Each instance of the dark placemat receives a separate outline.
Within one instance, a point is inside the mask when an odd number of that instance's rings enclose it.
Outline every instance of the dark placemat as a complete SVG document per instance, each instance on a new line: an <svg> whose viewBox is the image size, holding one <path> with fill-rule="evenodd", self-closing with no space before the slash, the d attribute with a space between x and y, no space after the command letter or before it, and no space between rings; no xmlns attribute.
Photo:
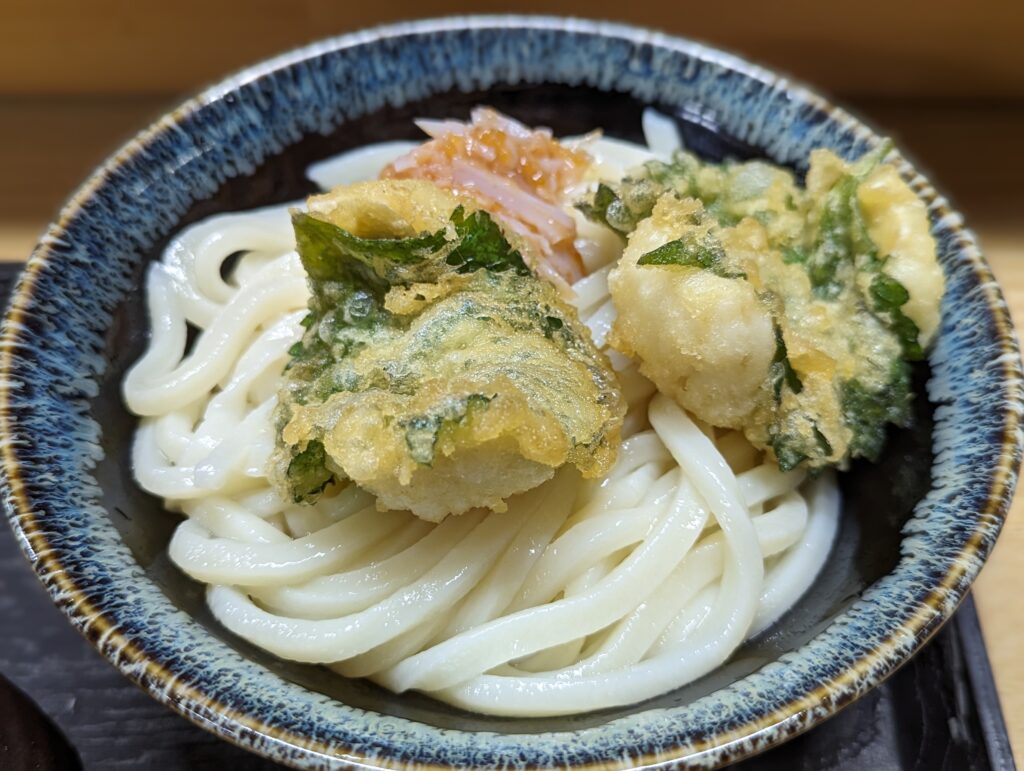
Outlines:
<svg viewBox="0 0 1024 771"><path fill-rule="evenodd" d="M50 602L6 527L0 536L0 769L216 769L266 769L279 767L214 737L185 721L132 685L85 642ZM888 681L821 726L765 754L735 766L743 771L775 770L796 771L962 771L1011 771L1015 768L973 602L968 598L950 624L918 655ZM0 263L0 297L5 297L19 266Z"/></svg>

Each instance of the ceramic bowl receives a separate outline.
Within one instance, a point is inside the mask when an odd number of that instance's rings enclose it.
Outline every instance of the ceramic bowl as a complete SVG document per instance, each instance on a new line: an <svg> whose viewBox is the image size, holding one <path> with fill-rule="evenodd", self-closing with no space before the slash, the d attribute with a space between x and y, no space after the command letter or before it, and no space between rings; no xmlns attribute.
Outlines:
<svg viewBox="0 0 1024 771"><path fill-rule="evenodd" d="M938 342L917 374L916 426L892 436L882 462L843 475L844 516L833 555L809 594L773 628L745 644L723 667L694 683L641 704L573 717L513 720L470 715L416 694L394 695L365 682L345 680L322 669L280 661L233 638L214 623L203 603L202 589L169 564L164 550L177 519L133 483L128 456L134 421L121 404L119 379L141 351L147 333L141 284L142 272L176 230L209 214L295 199L313 190L302 174L310 162L368 142L417 137L413 117L463 117L480 102L567 135L602 126L609 135L639 140L641 111L650 104L677 120L687 146L708 158L763 156L801 171L811 148L826 147L852 159L881 141L869 127L802 87L730 55L680 39L617 25L544 18L451 19L380 28L319 43L245 70L186 103L134 138L79 188L33 254L6 317L0 342L0 457L4 503L22 547L53 599L102 654L153 696L197 724L243 747L298 767L620 767L666 763L711 767L761 751L820 722L878 683L923 645L955 609L993 546L1012 495L1021 449L1021 365L1010 320L998 287L962 219L918 172L898 157L899 170L928 205L947 283Z"/></svg>

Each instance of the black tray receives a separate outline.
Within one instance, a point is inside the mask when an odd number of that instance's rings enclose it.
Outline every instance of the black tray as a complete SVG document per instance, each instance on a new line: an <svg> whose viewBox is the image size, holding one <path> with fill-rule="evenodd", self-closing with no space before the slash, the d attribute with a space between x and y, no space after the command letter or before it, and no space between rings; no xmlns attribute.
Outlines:
<svg viewBox="0 0 1024 771"><path fill-rule="evenodd" d="M251 755L197 728L148 697L103 660L67 623L32 573L7 528L0 528L0 769L211 769L216 771L278 768L276 764ZM1015 767L973 601L968 597L952 620L925 649L886 682L819 727L767 753L734 766L745 771L772 769L791 771L962 771L1013 771ZM0 263L0 299L6 296L20 266Z"/></svg>

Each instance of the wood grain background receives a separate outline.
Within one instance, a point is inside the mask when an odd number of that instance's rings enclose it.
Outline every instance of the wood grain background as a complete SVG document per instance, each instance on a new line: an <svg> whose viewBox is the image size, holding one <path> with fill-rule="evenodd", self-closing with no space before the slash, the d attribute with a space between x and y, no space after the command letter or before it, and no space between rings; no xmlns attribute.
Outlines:
<svg viewBox="0 0 1024 771"><path fill-rule="evenodd" d="M542 13L619 20L711 42L795 75L827 91L848 96L933 97L983 99L1024 98L1024 4L1019 0L860 0L846 3L739 0L728 2L664 2L505 0L393 0L375 3L317 0L177 0L170 2L121 0L2 0L0 11L0 94L141 94L189 92L237 67L309 41L380 23L458 13Z"/></svg>

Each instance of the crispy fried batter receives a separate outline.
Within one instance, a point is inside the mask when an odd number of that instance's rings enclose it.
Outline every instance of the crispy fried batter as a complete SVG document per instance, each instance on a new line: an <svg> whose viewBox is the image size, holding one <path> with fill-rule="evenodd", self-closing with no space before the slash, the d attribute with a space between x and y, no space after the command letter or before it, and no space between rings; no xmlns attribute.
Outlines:
<svg viewBox="0 0 1024 771"><path fill-rule="evenodd" d="M564 463L572 463L588 478L605 472L614 460L625 406L611 370L575 314L550 284L535 277L483 212L467 217L457 198L421 181L383 181L342 188L309 201L312 218L296 217L300 253L313 277L310 327L287 375L279 409L281 445L275 461L275 478L299 500L316 495L323 480L348 478L377 495L384 508L406 508L433 522L478 506L502 510L505 498L541 483ZM322 447L324 473L305 460ZM365 304L358 320L345 310Z"/></svg>
<svg viewBox="0 0 1024 771"><path fill-rule="evenodd" d="M910 415L909 361L921 358L937 327L944 282L924 205L891 166L878 164L878 154L849 165L829 151L814 151L805 191L800 189L789 172L763 163L704 165L689 155L679 154L671 164L651 163L613 188L606 185L582 208L592 217L629 236L623 258L608 278L618 315L610 340L621 351L639 359L642 372L696 416L715 425L741 429L756 446L773 452L782 467L844 465L854 456L878 457L888 422L903 426Z"/></svg>

